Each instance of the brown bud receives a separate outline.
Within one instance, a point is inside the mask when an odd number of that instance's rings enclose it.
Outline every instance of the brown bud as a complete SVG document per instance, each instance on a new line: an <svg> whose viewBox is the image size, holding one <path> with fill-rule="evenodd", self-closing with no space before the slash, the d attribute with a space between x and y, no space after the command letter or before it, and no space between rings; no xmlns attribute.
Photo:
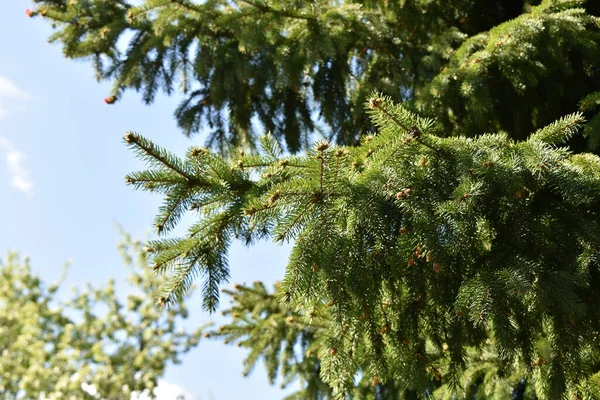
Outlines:
<svg viewBox="0 0 600 400"><path fill-rule="evenodd" d="M369 100L369 108L374 109L379 107L383 101L383 99L378 97L371 97Z"/></svg>
<svg viewBox="0 0 600 400"><path fill-rule="evenodd" d="M327 143L322 143L317 146L316 145L316 150L321 152L325 150L329 147L329 144Z"/></svg>
<svg viewBox="0 0 600 400"><path fill-rule="evenodd" d="M411 257L409 258L407 263L409 267L412 267L413 266L415 262L414 258Z"/></svg>
<svg viewBox="0 0 600 400"><path fill-rule="evenodd" d="M333 356L337 354L337 350L334 348L333 347L330 351L330 355Z"/></svg>
<svg viewBox="0 0 600 400"><path fill-rule="evenodd" d="M312 271L315 273L319 271L320 268L318 264L315 263L312 267Z"/></svg>
<svg viewBox="0 0 600 400"><path fill-rule="evenodd" d="M403 192L399 192L396 194L396 198L398 199L402 199L404 197L404 193Z"/></svg>
<svg viewBox="0 0 600 400"><path fill-rule="evenodd" d="M419 162L419 166L422 167L423 167L427 164L427 160L425 158L421 158Z"/></svg>
<svg viewBox="0 0 600 400"><path fill-rule="evenodd" d="M125 142L130 143L131 143L135 142L136 138L136 135L134 133L130 132L128 132L124 137Z"/></svg>
<svg viewBox="0 0 600 400"><path fill-rule="evenodd" d="M376 377L373 377L371 384L373 387L378 385L379 381L379 377L378 376L374 376Z"/></svg>
<svg viewBox="0 0 600 400"><path fill-rule="evenodd" d="M533 362L534 367L535 366L539 366L549 364L543 358L539 357Z"/></svg>
<svg viewBox="0 0 600 400"><path fill-rule="evenodd" d="M439 273L441 271L442 267L440 263L436 262L435 262L433 266L433 268L434 272Z"/></svg>
<svg viewBox="0 0 600 400"><path fill-rule="evenodd" d="M409 230L405 227L402 227L399 231L400 234L404 234Z"/></svg>
<svg viewBox="0 0 600 400"><path fill-rule="evenodd" d="M278 188L274 194L270 196L269 201L270 203L274 203L280 196L280 191Z"/></svg>

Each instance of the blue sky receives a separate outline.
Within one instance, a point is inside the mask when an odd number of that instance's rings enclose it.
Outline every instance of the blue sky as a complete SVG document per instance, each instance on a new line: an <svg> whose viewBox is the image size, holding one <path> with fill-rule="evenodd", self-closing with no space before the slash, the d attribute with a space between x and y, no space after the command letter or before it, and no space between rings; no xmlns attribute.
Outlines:
<svg viewBox="0 0 600 400"><path fill-rule="evenodd" d="M48 44L46 40L52 31L48 24L25 16L24 9L33 5L25 1L4 1L0 9L0 172L0 258L12 249L30 257L34 269L48 282L59 277L66 262L71 264L66 284L79 286L88 281L100 284L110 278L123 279L126 273L116 247L120 238L115 228L115 222L135 237L142 238L150 231L152 220L161 198L141 192L135 192L123 182L126 173L144 167L124 145L121 138L127 130L134 130L181 155L189 146L202 144L203 137L186 138L177 128L172 114L180 98L159 95L154 105L144 106L138 93L128 92L116 105L106 106L102 100L109 94L110 83L97 83L90 64L64 59L59 46ZM262 365L248 378L242 378L243 350L214 341L205 340L184 358L182 366L169 366L163 391L174 393L177 387L192 395L192 399L231 399L244 398L281 399L285 392L269 385ZM231 284L260 280L274 282L282 277L290 247L261 244L250 249L235 245L230 254ZM200 324L219 318L202 312L199 299L195 296L190 303L192 324Z"/></svg>

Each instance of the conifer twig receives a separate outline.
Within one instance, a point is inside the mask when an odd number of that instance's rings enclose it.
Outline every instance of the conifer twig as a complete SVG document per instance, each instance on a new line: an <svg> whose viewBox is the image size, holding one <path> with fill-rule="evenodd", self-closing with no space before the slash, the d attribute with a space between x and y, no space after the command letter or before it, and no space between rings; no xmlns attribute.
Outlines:
<svg viewBox="0 0 600 400"><path fill-rule="evenodd" d="M390 119L420 144L426 147L435 152L437 152L437 149L428 144L424 142L420 139L421 132L417 126L410 128L404 124L399 120L384 107L382 107L383 99L379 98L372 97L369 101L369 107L373 109L377 109L387 116Z"/></svg>
<svg viewBox="0 0 600 400"><path fill-rule="evenodd" d="M279 15L284 17L309 21L316 19L312 17L300 14L288 12L288 11L277 9L275 9L265 4L261 4L257 2L250 0L239 0L242 2L254 7L263 12L267 12Z"/></svg>
<svg viewBox="0 0 600 400"><path fill-rule="evenodd" d="M184 177L191 183L198 183L198 180L192 175L170 162L167 158L162 155L158 153L151 147L140 141L140 137L132 132L128 132L124 137L125 142L129 144L133 144L137 146L145 152L146 154L151 156L173 171Z"/></svg>

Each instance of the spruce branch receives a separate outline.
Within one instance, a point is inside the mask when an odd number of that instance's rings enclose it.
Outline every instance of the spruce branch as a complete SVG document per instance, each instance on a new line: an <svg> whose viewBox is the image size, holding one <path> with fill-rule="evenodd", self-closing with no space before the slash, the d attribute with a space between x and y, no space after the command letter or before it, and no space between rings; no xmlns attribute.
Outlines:
<svg viewBox="0 0 600 400"><path fill-rule="evenodd" d="M474 140L462 137L436 138L437 153L419 144L399 146L398 130L405 130L376 107L373 119L383 133L364 139L360 148L334 148L319 142L306 156L283 159L266 156L262 162L266 171L279 171L281 177L245 171L210 153L191 154L189 174L211 176L203 181L212 183L198 188L177 182L165 194L171 207L163 212L174 225L180 204L197 204L200 221L189 230L190 239L150 244L158 270L172 274L161 299L166 304L177 300L198 276L202 279L205 309L216 309L220 284L228 278L227 249L231 238L253 239L268 236L275 242L296 238L280 294L284 304L311 320L324 311L330 316L329 332L323 333L328 347L320 356L324 384L352 391L352 378L358 371L352 360L361 356L360 373L387 386L398 373L421 387L440 374L449 393L461 391L460 379L468 368L466 347L482 348L493 335L493 348L505 365L533 357L527 347L548 329L537 322L541 314L553 321L559 339L549 345L562 355L567 347L581 354L590 345L597 325L586 315L595 314L593 286L586 285L589 274L574 271L590 271L600 229L596 211L600 162L592 156L571 156L569 151L546 144L576 129L580 115L567 116L527 141L516 143L503 135L483 135ZM405 126L432 126L400 108L387 111ZM555 361L565 374L553 384L558 385L581 371L564 357ZM372 152L364 169L353 169L351 160ZM249 331L232 327L225 331L231 338ZM401 367L388 357L400 353L407 363ZM284 316L285 329L304 326ZM263 352L253 347L249 360L257 360ZM263 289L256 285L245 294L258 296ZM240 153L241 164L259 160ZM282 354L270 348L267 359L274 360ZM567 333L576 327L579 337L576 341ZM165 169L179 180L188 180L170 169ZM271 374L277 361L269 361ZM238 321L254 321L247 315Z"/></svg>
<svg viewBox="0 0 600 400"><path fill-rule="evenodd" d="M539 130L530 136L529 141L538 141L553 145L558 145L566 143L578 130L578 129L585 120L582 113L578 112L566 116Z"/></svg>
<svg viewBox="0 0 600 400"><path fill-rule="evenodd" d="M579 109L583 112L587 112L592 111L599 107L600 105L600 91L595 92L591 93L582 99L579 103Z"/></svg>

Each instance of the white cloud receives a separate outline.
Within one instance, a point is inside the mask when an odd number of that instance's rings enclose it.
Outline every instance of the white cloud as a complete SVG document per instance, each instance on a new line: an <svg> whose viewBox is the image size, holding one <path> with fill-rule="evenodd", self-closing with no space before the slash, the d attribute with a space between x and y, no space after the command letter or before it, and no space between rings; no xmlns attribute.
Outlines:
<svg viewBox="0 0 600 400"><path fill-rule="evenodd" d="M158 379L158 384L154 392L156 399L154 400L192 400L192 395L179 386L168 382L162 379ZM84 391L92 396L97 397L98 393L94 385L83 383L81 386ZM151 400L151 397L145 393L133 393L131 399L134 400Z"/></svg>
<svg viewBox="0 0 600 400"><path fill-rule="evenodd" d="M26 194L31 195L33 194L33 189L34 185L30 175L30 171L24 167L24 161L26 157L22 152L17 151L9 140L0 136L0 149L4 155L9 174L11 175L11 186L16 189ZM0 114L2 110L0 107Z"/></svg>
<svg viewBox="0 0 600 400"><path fill-rule="evenodd" d="M26 91L20 88L15 84L6 78L0 75L0 120L7 116L9 112L7 105L12 103L16 101L28 101L33 99L32 95Z"/></svg>
<svg viewBox="0 0 600 400"><path fill-rule="evenodd" d="M12 82L0 75L0 97L5 98L12 98L24 100L29 100L32 98L30 94L24 90L20 88Z"/></svg>
<svg viewBox="0 0 600 400"><path fill-rule="evenodd" d="M156 400L177 400L181 399L190 400L192 399L192 395L184 390L183 388L177 385L173 384L161 379L158 382L157 388L155 390ZM146 394L142 393L142 394L132 396L132 400L150 400L151 398Z"/></svg>

